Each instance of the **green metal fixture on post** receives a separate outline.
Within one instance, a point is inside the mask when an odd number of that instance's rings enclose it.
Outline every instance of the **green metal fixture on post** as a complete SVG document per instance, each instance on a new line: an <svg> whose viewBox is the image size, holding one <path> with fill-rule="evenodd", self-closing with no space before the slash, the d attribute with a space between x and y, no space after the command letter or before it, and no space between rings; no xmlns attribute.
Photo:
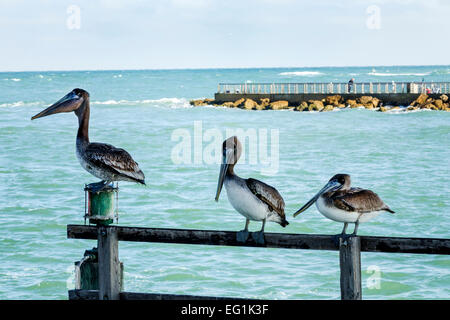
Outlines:
<svg viewBox="0 0 450 320"><path fill-rule="evenodd" d="M88 217L90 224L104 225L108 225L114 222L114 219L118 220L118 191L119 189L117 185L109 185L97 192L93 192L92 189L91 184L85 186L84 190L85 192L85 221Z"/></svg>

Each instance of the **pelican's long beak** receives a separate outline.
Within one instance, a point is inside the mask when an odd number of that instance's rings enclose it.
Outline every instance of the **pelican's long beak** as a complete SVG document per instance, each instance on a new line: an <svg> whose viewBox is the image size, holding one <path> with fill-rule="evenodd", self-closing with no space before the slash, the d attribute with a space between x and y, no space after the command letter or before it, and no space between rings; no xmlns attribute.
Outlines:
<svg viewBox="0 0 450 320"><path fill-rule="evenodd" d="M219 176L217 188L215 199L216 203L218 201L223 185L224 181L228 168L230 164L230 157L232 154L232 150L228 150L224 153L223 157L222 164L221 164Z"/></svg>
<svg viewBox="0 0 450 320"><path fill-rule="evenodd" d="M50 115L63 112L70 112L78 109L81 104L83 100L76 94L72 91L66 95L58 101L39 113L32 117L31 120L32 120Z"/></svg>
<svg viewBox="0 0 450 320"><path fill-rule="evenodd" d="M308 209L311 205L315 203L316 201L322 194L332 190L336 190L343 186L343 185L336 181L329 181L316 195L312 198L302 207L296 212L295 212L293 216L295 217L299 214Z"/></svg>

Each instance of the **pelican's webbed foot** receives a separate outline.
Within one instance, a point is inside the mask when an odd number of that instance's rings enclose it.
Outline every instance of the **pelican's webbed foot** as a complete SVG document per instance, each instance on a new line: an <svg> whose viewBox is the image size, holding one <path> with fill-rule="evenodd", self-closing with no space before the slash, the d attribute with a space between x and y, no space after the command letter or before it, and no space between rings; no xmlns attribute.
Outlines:
<svg viewBox="0 0 450 320"><path fill-rule="evenodd" d="M250 220L248 219L246 219L246 222L244 230L242 230L236 233L236 239L238 242L245 243L248 239L249 235L248 228Z"/></svg>
<svg viewBox="0 0 450 320"><path fill-rule="evenodd" d="M88 185L88 189L89 188L91 192L96 193L100 192L101 191L106 187L108 186L110 182L102 180L102 181L96 183L92 183Z"/></svg>
<svg viewBox="0 0 450 320"><path fill-rule="evenodd" d="M236 233L236 240L239 242L244 243L248 240L249 234L248 230L244 229Z"/></svg>
<svg viewBox="0 0 450 320"><path fill-rule="evenodd" d="M339 234L334 235L333 239L336 246L339 246L340 242L341 237L343 240L347 239L350 235L346 234L346 230L348 225L348 223L344 223L344 226L342 232Z"/></svg>
<svg viewBox="0 0 450 320"><path fill-rule="evenodd" d="M260 231L256 232L253 232L252 234L252 238L255 242L255 243L259 245L263 245L265 244L264 231Z"/></svg>

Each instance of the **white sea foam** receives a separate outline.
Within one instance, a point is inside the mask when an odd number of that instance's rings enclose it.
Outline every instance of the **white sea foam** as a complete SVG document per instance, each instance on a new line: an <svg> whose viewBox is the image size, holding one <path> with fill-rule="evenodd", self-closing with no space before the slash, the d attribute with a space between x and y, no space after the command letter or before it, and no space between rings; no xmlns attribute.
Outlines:
<svg viewBox="0 0 450 320"><path fill-rule="evenodd" d="M426 76L430 75L430 72L424 73L389 73L373 72L369 72L368 75L377 76Z"/></svg>
<svg viewBox="0 0 450 320"><path fill-rule="evenodd" d="M12 80L10 81L18 82L22 80L19 78L4 78L3 80L7 81Z"/></svg>
<svg viewBox="0 0 450 320"><path fill-rule="evenodd" d="M322 72L314 71L297 71L293 72L283 72L278 75L287 76L314 76L323 74Z"/></svg>
<svg viewBox="0 0 450 320"><path fill-rule="evenodd" d="M5 107L20 107L29 106L33 106L38 105L43 103L38 101L32 102L16 101L18 102L4 103L0 104L0 108Z"/></svg>
<svg viewBox="0 0 450 320"><path fill-rule="evenodd" d="M162 98L160 99L155 99L133 100L116 100L112 99L103 101L92 101L90 105L146 105L158 107L181 108L190 108L191 106L188 100L184 98ZM17 102L0 103L0 108L7 107L24 107L40 105L46 105L46 103L41 101L23 102L25 101L15 101Z"/></svg>
<svg viewBox="0 0 450 320"><path fill-rule="evenodd" d="M155 99L133 100L114 100L98 101L94 101L90 104L95 105L148 105L160 107L181 108L191 107L188 100L181 98L163 98L159 99Z"/></svg>

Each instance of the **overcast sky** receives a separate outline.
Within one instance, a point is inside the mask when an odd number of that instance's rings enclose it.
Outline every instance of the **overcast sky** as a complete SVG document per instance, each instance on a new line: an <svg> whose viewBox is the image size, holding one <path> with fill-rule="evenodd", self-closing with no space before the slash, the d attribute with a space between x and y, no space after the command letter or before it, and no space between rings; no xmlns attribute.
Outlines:
<svg viewBox="0 0 450 320"><path fill-rule="evenodd" d="M45 70L197 68L218 67L301 67L326 66L417 65L449 65L450 0L320 0L299 1L291 0L123 0L69 0L0 0L0 71Z"/></svg>

